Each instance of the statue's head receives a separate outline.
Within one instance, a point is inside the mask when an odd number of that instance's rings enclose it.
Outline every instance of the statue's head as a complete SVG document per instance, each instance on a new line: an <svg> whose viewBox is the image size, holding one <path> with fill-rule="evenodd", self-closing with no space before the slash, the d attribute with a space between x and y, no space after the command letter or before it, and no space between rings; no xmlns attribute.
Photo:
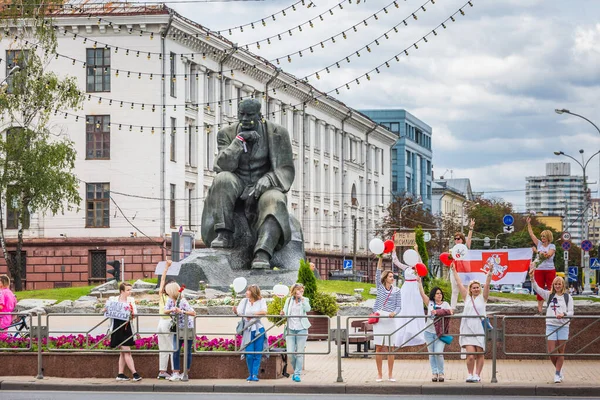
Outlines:
<svg viewBox="0 0 600 400"><path fill-rule="evenodd" d="M238 112L238 117L242 130L256 130L260 121L261 117L260 111L261 107L261 103L255 99L244 99L239 103Z"/></svg>

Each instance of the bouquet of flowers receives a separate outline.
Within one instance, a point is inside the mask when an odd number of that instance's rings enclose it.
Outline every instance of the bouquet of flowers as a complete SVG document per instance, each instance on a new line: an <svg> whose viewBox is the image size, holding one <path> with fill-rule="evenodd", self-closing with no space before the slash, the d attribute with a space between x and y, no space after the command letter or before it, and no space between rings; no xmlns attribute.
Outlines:
<svg viewBox="0 0 600 400"><path fill-rule="evenodd" d="M177 325L178 315L172 315L172 320L170 326L170 331L175 333L177 329ZM176 301L175 307L179 309L180 305L182 297L182 293L185 289L185 285L181 285L180 289L179 290L179 294Z"/></svg>
<svg viewBox="0 0 600 400"><path fill-rule="evenodd" d="M531 265L531 271L533 271L542 263L550 258L546 252L537 252L536 258L533 261Z"/></svg>

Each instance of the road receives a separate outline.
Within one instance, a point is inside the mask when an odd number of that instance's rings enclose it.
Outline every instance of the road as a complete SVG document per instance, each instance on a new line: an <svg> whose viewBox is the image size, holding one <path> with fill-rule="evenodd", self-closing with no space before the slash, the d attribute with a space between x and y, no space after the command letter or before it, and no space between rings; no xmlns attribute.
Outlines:
<svg viewBox="0 0 600 400"><path fill-rule="evenodd" d="M191 393L142 393L120 392L53 392L40 391L36 392L0 391L0 400L79 400L83 398L87 400L113 400L117 398L127 398L127 400L143 400L164 399L166 394L170 400L189 399ZM275 400L283 397L287 400L304 400L308 399L329 400L385 400L398 399L415 400L420 399L443 400L480 400L482 396L414 395L407 396L395 395L354 395L342 394L324 395L318 394L312 395L308 394L296 395L268 394L262 393L252 394L244 393L242 398L247 399ZM215 400L223 400L242 397L240 393L194 393L192 397L196 400L210 399ZM497 400L529 400L566 399L571 397L525 397L503 396L486 396L486 398ZM594 398L581 398L577 400L594 400Z"/></svg>

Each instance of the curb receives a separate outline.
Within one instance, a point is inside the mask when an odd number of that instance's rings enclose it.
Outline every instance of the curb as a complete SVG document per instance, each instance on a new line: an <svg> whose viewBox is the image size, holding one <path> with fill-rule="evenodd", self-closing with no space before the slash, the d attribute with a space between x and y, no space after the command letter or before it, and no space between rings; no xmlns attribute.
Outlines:
<svg viewBox="0 0 600 400"><path fill-rule="evenodd" d="M381 386L334 383L327 385L318 384L294 385L246 384L235 383L229 384L218 384L186 383L175 385L144 383L132 385L114 385L102 383L80 383L32 381L0 381L0 391L46 391L79 392L99 391L110 392L155 392L159 393L172 392L195 393L270 393L303 394L334 394L419 395L471 395L488 396L492 395L511 396L537 396L600 397L600 386L572 386L548 384L544 385L518 385L496 384L462 385L446 385L442 386L422 385L387 385Z"/></svg>

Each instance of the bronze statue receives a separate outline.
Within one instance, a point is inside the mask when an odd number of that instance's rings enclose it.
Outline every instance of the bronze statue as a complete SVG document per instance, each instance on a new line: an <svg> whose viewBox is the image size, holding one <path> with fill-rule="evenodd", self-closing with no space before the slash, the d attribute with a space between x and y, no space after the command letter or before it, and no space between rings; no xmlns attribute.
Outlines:
<svg viewBox="0 0 600 400"><path fill-rule="evenodd" d="M212 248L232 248L236 245L233 241L234 235L234 213L237 205L243 207L245 215L257 238L251 268L256 269L263 269L271 267L269 263L275 251L285 246L291 239L290 219L287 208L286 194L292 185L295 175L292 149L289 134L286 128L269 121L264 121L260 113L261 105L259 101L254 99L247 99L240 102L238 110L239 123L223 128L217 134L218 155L215 161L216 176L205 200L203 212L201 233L204 242Z"/></svg>

